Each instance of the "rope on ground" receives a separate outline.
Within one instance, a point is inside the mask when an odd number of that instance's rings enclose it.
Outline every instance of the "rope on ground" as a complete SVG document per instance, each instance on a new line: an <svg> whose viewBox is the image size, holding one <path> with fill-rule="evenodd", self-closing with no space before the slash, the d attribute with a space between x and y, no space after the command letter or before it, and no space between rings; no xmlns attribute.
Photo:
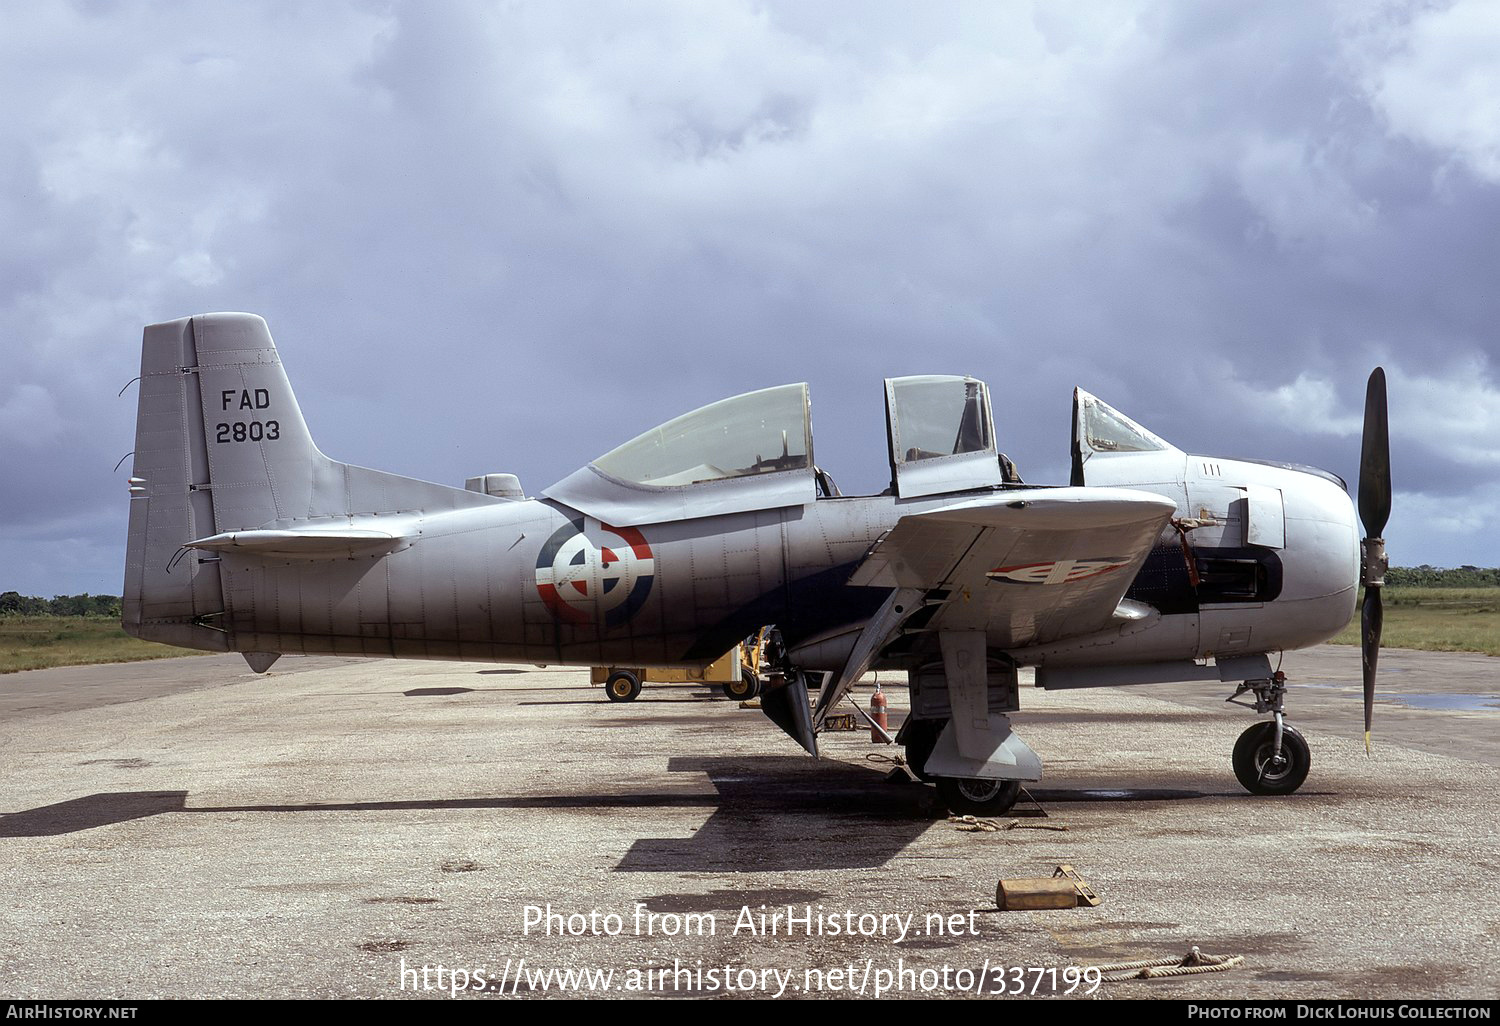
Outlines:
<svg viewBox="0 0 1500 1026"><path fill-rule="evenodd" d="M992 820L981 819L971 815L949 816L948 822L956 824L956 829L962 832L998 832L1009 827L1004 827Z"/></svg>
<svg viewBox="0 0 1500 1026"><path fill-rule="evenodd" d="M1195 944L1183 958L1168 958L1152 960L1143 960L1088 967L1098 970L1102 975L1102 982L1117 982L1136 979L1151 979L1193 975L1227 971L1244 963L1244 955L1216 956L1203 954Z"/></svg>
<svg viewBox="0 0 1500 1026"><path fill-rule="evenodd" d="M962 832L997 832L1016 829L1039 829L1057 831L1067 831L1067 827L1061 824L1025 823L1018 819L1013 819L1003 824L993 820L983 819L970 815L949 816L948 822L955 824L955 829Z"/></svg>

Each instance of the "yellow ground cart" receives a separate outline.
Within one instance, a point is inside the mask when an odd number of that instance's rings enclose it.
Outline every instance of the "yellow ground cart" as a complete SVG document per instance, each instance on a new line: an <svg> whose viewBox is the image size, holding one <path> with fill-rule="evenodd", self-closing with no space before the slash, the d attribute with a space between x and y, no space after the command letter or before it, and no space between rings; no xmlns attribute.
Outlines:
<svg viewBox="0 0 1500 1026"><path fill-rule="evenodd" d="M594 684L603 684L606 695L613 702L631 701L638 697L645 683L699 683L718 684L726 697L742 701L758 696L761 686L761 668L767 631L761 630L707 666L699 667L647 667L595 666L591 668L591 679Z"/></svg>

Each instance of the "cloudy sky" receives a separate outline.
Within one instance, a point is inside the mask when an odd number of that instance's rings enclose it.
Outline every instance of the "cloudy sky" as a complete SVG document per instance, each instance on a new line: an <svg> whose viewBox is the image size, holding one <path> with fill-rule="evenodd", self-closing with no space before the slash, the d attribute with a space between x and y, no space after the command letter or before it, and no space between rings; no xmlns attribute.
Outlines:
<svg viewBox="0 0 1500 1026"><path fill-rule="evenodd" d="M117 3L8 3L0 30L0 591L120 593L130 464L111 470L133 446L135 387L142 325L211 310L249 310L267 317L319 445L333 458L454 484L477 472L514 471L531 494L647 427L715 398L787 381L811 382L818 458L850 493L886 484L881 378L904 373L968 373L991 382L1002 443L1029 480L1065 482L1071 386L1082 385L1188 451L1316 464L1355 480L1364 377L1378 363L1390 374L1396 512L1386 534L1395 564L1500 565L1500 5L1489 2L859 2Z"/></svg>

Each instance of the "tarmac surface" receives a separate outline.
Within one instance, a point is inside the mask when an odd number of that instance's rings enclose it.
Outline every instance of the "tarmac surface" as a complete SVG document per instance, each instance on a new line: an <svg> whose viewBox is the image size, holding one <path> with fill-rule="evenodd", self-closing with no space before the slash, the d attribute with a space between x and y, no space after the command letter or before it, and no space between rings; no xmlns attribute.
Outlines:
<svg viewBox="0 0 1500 1026"><path fill-rule="evenodd" d="M1327 647L1287 655L1289 713L1313 747L1313 773L1297 795L1272 799L1245 794L1231 773L1228 751L1255 714L1223 703L1231 689L1192 684L1051 694L1024 689L1016 729L1043 757L1046 776L994 831L971 833L949 819L929 786L886 780L896 749L870 743L868 731L824 733L816 763L764 719L702 686L648 686L636 703L609 703L580 669L285 657L263 677L234 655L0 676L0 996L14 998L305 997L726 996L858 996L1067 995L1073 968L1182 955L1191 947L1245 961L1225 972L1157 980L1074 984L1072 998L1495 999L1500 988L1500 919L1491 882L1500 871L1500 661L1479 656L1384 652L1373 758L1364 756L1356 649ZM1071 863L1103 899L1098 908L998 912L997 880L1049 876L1059 863ZM895 729L906 694L886 676Z"/></svg>

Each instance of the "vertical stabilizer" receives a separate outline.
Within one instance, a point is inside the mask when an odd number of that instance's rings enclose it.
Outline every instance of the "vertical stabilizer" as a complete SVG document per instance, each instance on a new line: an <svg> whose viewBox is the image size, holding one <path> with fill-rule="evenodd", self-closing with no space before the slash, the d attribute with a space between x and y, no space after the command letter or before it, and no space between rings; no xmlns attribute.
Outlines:
<svg viewBox="0 0 1500 1026"><path fill-rule="evenodd" d="M399 512L411 517L504 502L494 497L336 462L323 455L314 444L264 319L245 313L214 313L148 326L144 335L124 601L124 627L135 636L187 647L214 650L237 649L235 632L288 634L300 623L295 605L288 607L284 623L275 598L275 577L256 570L291 553L295 558L352 559L351 544L370 559L397 547L361 517ZM336 599L327 573L284 571L290 588L325 608ZM277 545L242 534L269 530ZM363 552L369 539L378 536L380 552ZM267 601L256 606L257 586L266 590ZM334 526L346 527L353 535L331 535Z"/></svg>
<svg viewBox="0 0 1500 1026"><path fill-rule="evenodd" d="M223 618L226 610L219 555L183 548L190 541L224 533L350 513L347 472L353 469L324 457L313 442L264 319L249 313L214 313L148 326L144 334L124 606L124 628L138 637L215 651L232 647ZM362 474L369 482L386 476L368 470Z"/></svg>

